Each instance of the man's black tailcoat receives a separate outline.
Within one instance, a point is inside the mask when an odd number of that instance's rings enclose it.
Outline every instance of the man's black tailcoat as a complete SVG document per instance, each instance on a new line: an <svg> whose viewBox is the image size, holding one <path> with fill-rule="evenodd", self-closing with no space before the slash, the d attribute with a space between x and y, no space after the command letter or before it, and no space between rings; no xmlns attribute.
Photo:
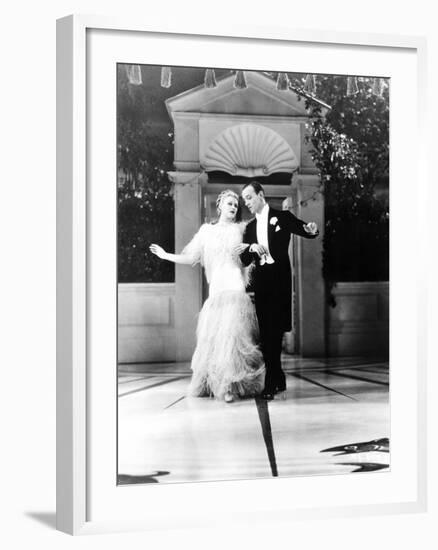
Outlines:
<svg viewBox="0 0 438 550"><path fill-rule="evenodd" d="M289 246L291 233L307 238L314 238L318 236L307 233L303 227L307 224L288 211L281 211L269 208L268 219L268 239L269 251L275 263L261 265L259 256L255 253L249 251L249 246L241 255L242 262L246 267L254 261L256 265L251 272L251 277L254 289L256 310L260 329L260 342L265 361L266 371L265 391L269 393L285 389L285 381L284 374L281 368L281 351L283 332L291 330L291 312L292 308L291 299L291 268L289 256ZM248 222L243 238L243 242L251 245L258 242L257 237L257 219Z"/></svg>

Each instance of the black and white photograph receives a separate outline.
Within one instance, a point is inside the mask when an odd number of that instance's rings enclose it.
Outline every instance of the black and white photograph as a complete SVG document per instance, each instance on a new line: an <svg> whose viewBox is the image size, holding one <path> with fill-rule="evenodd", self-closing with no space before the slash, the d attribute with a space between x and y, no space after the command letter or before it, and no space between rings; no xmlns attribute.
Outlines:
<svg viewBox="0 0 438 550"><path fill-rule="evenodd" d="M438 44L434 4L423 0L402 7L393 0L354 5L344 0L261 4L226 0L211 6L196 0L156 2L98 0L31 3L27 0L6 4L2 34L2 131L3 139L2 248L3 390L2 399L2 549L93 549L102 542L106 549L266 549L346 550L436 548L438 518L437 377L438 349L434 340L438 318L435 146L438 121Z"/></svg>
<svg viewBox="0 0 438 550"><path fill-rule="evenodd" d="M117 485L155 484L329 475L351 475L390 471L389 250L390 240L389 126L391 81L386 75L309 74L275 71L275 62L272 71L117 63L117 172L114 176L117 196Z"/></svg>

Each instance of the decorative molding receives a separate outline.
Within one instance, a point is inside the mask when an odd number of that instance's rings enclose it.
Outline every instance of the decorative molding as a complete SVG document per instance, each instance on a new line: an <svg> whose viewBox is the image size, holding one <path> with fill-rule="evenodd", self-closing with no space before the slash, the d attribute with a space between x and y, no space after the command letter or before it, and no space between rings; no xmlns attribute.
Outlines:
<svg viewBox="0 0 438 550"><path fill-rule="evenodd" d="M226 120L245 123L244 122L252 121L256 118L258 122L270 123L275 122L276 125L280 124L289 125L309 122L309 115L292 116L282 115L255 114L233 113L205 113L198 111L193 111L187 112L179 111L174 113L174 122L182 120Z"/></svg>
<svg viewBox="0 0 438 550"><path fill-rule="evenodd" d="M176 161L175 159L174 164L174 168L175 168L177 172L198 172L201 170L200 163L196 161Z"/></svg>
<svg viewBox="0 0 438 550"><path fill-rule="evenodd" d="M248 110L248 99L256 93L258 98L264 97L266 101L275 105L278 111L271 114L284 115L290 117L297 117L308 116L308 111L305 106L305 102L301 100L303 96L297 92L291 90L287 93L277 90L276 80L258 71L244 71L247 82L247 88L241 90L234 88L234 73L217 80L217 88L207 88L202 84L190 90L185 91L165 101L166 107L171 119L181 112L196 112L200 113L223 112L222 103L235 99L234 112L237 114ZM319 103L324 115L331 108L313 96L310 101ZM259 111L252 113L254 115L264 115Z"/></svg>
<svg viewBox="0 0 438 550"><path fill-rule="evenodd" d="M267 127L254 124L239 124L222 131L209 147L201 164L206 171L220 171L235 175L250 177L266 176L276 172L293 173L299 166L297 158L291 147L279 134Z"/></svg>
<svg viewBox="0 0 438 550"><path fill-rule="evenodd" d="M315 167L305 167L301 166L298 177L301 181L301 184L310 185L320 185L320 174L319 170ZM318 180L316 183L315 176Z"/></svg>
<svg viewBox="0 0 438 550"><path fill-rule="evenodd" d="M126 293L127 292L136 292L140 290L154 294L158 291L163 292L167 291L170 295L175 289L175 283L118 283L118 292Z"/></svg>
<svg viewBox="0 0 438 550"><path fill-rule="evenodd" d="M361 294L369 294L370 292L389 293L389 281L367 281L365 282L336 282L332 290L333 294L337 295L354 294L354 295Z"/></svg>
<svg viewBox="0 0 438 550"><path fill-rule="evenodd" d="M200 172L189 172L171 171L167 172L169 178L172 183L182 185L194 184L198 184L199 180Z"/></svg>

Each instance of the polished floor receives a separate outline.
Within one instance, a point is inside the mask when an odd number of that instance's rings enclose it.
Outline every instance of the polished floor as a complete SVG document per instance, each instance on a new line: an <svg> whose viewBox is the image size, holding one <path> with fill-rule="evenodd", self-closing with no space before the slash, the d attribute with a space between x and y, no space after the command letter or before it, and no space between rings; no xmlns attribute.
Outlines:
<svg viewBox="0 0 438 550"><path fill-rule="evenodd" d="M268 402L257 398L241 399L229 404L210 398L194 398L185 396L190 376L189 363L165 364L123 365L119 366L118 401L118 484L147 483L167 483L191 481L252 479L261 477L342 474L389 469L389 372L387 363L354 358L321 360L284 357L283 367L287 374L287 393Z"/></svg>

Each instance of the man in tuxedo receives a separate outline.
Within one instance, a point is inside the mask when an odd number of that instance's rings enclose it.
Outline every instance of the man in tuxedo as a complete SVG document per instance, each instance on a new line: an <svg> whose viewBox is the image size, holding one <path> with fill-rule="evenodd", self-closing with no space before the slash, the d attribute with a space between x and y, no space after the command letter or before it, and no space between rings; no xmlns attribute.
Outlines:
<svg viewBox="0 0 438 550"><path fill-rule="evenodd" d="M291 233L307 238L315 238L319 234L316 222L306 223L294 216L291 212L275 210L267 205L263 188L259 182L253 181L244 186L242 193L243 201L255 218L249 222L244 233L243 242L247 245L239 256L245 266L255 262L253 277L256 310L260 332L260 342L266 369L265 387L262 397L270 401L275 394L286 390L286 378L281 366L281 355L283 334L291 329L291 269L288 251Z"/></svg>

